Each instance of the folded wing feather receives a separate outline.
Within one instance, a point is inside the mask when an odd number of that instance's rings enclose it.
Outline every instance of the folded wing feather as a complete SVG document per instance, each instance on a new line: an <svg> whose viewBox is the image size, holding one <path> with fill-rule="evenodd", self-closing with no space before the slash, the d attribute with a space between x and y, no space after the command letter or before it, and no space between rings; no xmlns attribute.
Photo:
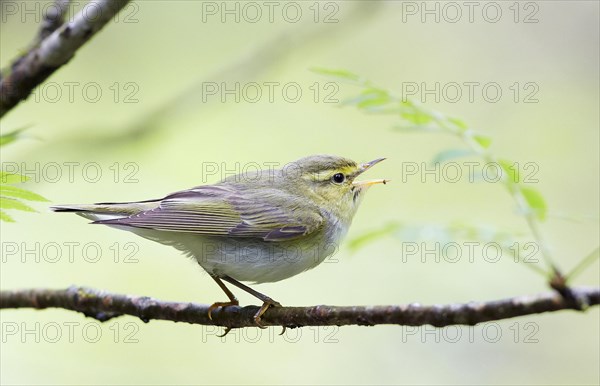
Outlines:
<svg viewBox="0 0 600 386"><path fill-rule="evenodd" d="M164 231L196 233L205 235L250 238L260 238L266 241L279 241L290 240L313 232L322 225L323 219L317 207L307 203L303 200L277 190L257 190L215 185L200 187L172 194L159 201L156 207L126 217L96 221L95 223L110 225L120 225ZM280 209L284 204L286 209Z"/></svg>

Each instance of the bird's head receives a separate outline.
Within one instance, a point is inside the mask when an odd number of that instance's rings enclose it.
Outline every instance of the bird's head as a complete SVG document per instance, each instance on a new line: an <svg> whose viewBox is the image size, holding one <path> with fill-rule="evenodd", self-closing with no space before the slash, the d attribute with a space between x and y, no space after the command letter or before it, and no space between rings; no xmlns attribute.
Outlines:
<svg viewBox="0 0 600 386"><path fill-rule="evenodd" d="M359 163L343 157L328 155L314 155L297 160L287 165L282 170L282 175L286 185L297 194L304 195L315 201L320 206L343 218L351 219L368 188L376 184L385 184L390 180L380 179L375 179L358 181L357 177L386 158L379 158L369 162Z"/></svg>

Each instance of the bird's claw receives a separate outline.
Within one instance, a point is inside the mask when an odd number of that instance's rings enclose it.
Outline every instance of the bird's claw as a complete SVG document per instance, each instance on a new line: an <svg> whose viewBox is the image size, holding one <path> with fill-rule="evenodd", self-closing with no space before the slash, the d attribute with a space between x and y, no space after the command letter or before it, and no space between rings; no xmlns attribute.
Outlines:
<svg viewBox="0 0 600 386"><path fill-rule="evenodd" d="M282 305L278 302L270 298L266 298L268 299L265 299L262 306L261 307L254 316L254 320L256 325L260 328L265 330L268 326L264 326L261 322L261 316L266 312L268 308L273 307L282 307ZM285 333L286 327L284 326L283 325L281 333L278 335L283 335L284 331Z"/></svg>
<svg viewBox="0 0 600 386"><path fill-rule="evenodd" d="M266 298L261 307L253 317L254 321L257 326L262 329L266 329L268 326L263 325L261 321L261 316L271 307L283 307L280 303L270 298ZM212 322L212 313L215 309L220 308L224 308L230 306L239 306L239 303L237 299L226 302L216 302L211 305L208 310L208 317ZM218 335L218 337L223 337L227 335L232 329L231 327L225 327L225 331L222 335ZM286 326L283 326L280 335L284 334L286 330Z"/></svg>
<svg viewBox="0 0 600 386"><path fill-rule="evenodd" d="M221 338L226 336L232 329L231 327L225 327L225 329L223 333L224 334L218 335L216 336L220 338Z"/></svg>
<svg viewBox="0 0 600 386"><path fill-rule="evenodd" d="M212 322L212 311L220 307L224 308L230 306L239 306L239 303L237 299L235 299L228 302L216 302L211 305L208 310L208 317Z"/></svg>
<svg viewBox="0 0 600 386"><path fill-rule="evenodd" d="M208 310L208 317L212 322L212 311L220 307L236 306L240 305L237 299L234 299L228 302L216 302L211 305ZM217 335L217 337L224 337L233 329L230 327L225 327L225 330L222 335Z"/></svg>

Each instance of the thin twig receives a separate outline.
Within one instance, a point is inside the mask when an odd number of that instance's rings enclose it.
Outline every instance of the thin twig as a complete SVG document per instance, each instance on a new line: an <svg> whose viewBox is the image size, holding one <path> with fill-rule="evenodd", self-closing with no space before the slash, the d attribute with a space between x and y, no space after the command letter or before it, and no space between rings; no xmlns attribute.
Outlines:
<svg viewBox="0 0 600 386"><path fill-rule="evenodd" d="M587 267L600 258L600 247L598 247L594 250L583 259L568 273L565 276L568 281L570 281L583 272Z"/></svg>
<svg viewBox="0 0 600 386"><path fill-rule="evenodd" d="M96 0L86 4L83 9L68 22L61 26L23 56L16 60L9 69L3 69L0 81L0 117L3 116L20 102L28 97L35 87L40 84L59 68L65 64L75 55L76 51L88 41L122 9L131 0Z"/></svg>
<svg viewBox="0 0 600 386"><path fill-rule="evenodd" d="M438 327L453 325L472 325L489 321L562 310L580 310L600 304L600 288L574 287L570 289L578 300L570 300L555 292L549 292L531 296L522 296L494 301L444 305L423 306L418 304L383 306L362 306L340 307L323 305L308 307L292 307L270 308L261 318L261 323L267 326L283 326L288 327L346 325L371 325L388 324L411 326L432 325ZM212 312L212 321L208 317L208 305L161 301L150 297L115 294L100 290L74 286L65 290L31 289L0 292L0 309L21 308L61 308L79 312L103 322L122 315L132 315L146 322L150 320L166 320L205 325L219 325L233 328L256 327L253 318L259 307L255 306L240 307L234 306L218 309ZM580 308L583 303L586 307Z"/></svg>

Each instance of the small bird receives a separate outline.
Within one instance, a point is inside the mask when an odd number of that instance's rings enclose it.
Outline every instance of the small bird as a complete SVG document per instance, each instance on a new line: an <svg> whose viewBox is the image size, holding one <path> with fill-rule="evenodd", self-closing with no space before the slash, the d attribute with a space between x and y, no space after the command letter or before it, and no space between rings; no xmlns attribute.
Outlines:
<svg viewBox="0 0 600 386"><path fill-rule="evenodd" d="M163 198L133 202L53 206L55 212L74 212L99 224L133 232L139 236L177 248L196 260L225 293L229 300L225 302L216 302L210 306L208 315L212 320L212 311L219 307L239 305L238 300L222 281L227 282L257 297L264 303L253 318L260 328L260 318L270 306L281 306L279 302L245 285L241 281L259 283L280 281L315 267L336 251L340 242L347 232L365 192L371 185L389 182L384 179L356 181L355 178L385 158L359 164L347 158L329 155L313 155L290 163L279 169L259 170L228 177L216 184L195 187L170 194Z"/></svg>

